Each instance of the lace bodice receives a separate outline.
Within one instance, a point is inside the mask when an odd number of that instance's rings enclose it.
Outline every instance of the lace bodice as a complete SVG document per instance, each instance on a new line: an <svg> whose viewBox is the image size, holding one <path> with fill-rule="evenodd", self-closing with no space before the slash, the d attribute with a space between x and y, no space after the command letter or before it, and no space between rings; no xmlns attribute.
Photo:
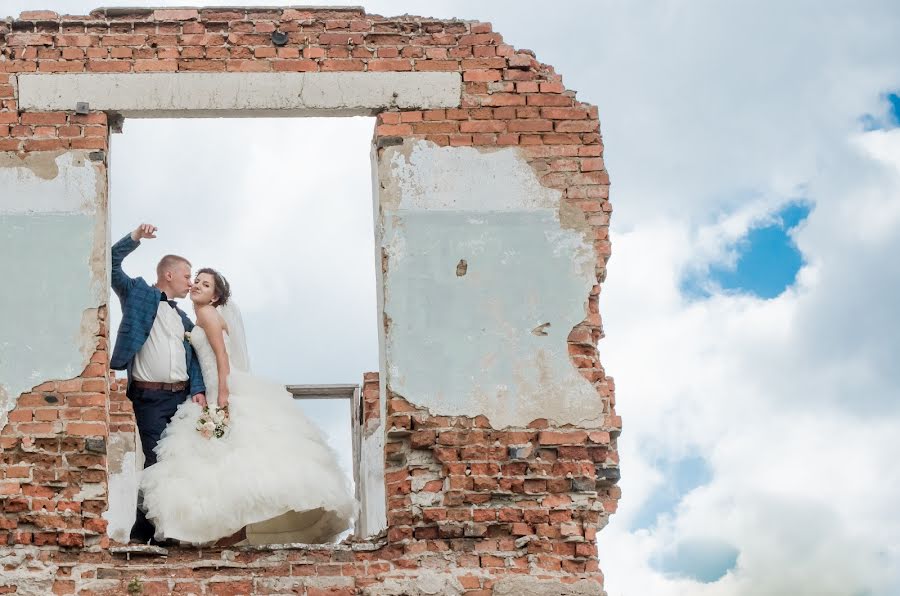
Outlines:
<svg viewBox="0 0 900 596"><path fill-rule="evenodd" d="M207 402L214 405L218 395L218 388L219 384L217 364L215 355L204 329L197 324L190 333L190 338L191 344L197 355L201 369L204 383L206 387L206 394ZM224 333L224 340L227 354L231 353L230 339L228 333Z"/></svg>

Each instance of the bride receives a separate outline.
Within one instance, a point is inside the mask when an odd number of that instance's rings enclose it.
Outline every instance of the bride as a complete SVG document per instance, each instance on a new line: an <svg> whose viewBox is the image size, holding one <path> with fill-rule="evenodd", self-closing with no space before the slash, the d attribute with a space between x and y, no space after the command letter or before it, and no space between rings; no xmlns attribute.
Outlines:
<svg viewBox="0 0 900 596"><path fill-rule="evenodd" d="M284 387L251 375L240 313L229 299L231 292L226 279L214 269L200 269L190 292L198 323L188 336L199 360L207 390L208 410L189 400L180 406L156 447L158 462L144 470L141 482L144 509L157 528L156 540L171 539L203 545L246 530L246 543L330 542L349 527L356 508L346 479L338 467L336 454L327 444L318 429L307 420Z"/></svg>

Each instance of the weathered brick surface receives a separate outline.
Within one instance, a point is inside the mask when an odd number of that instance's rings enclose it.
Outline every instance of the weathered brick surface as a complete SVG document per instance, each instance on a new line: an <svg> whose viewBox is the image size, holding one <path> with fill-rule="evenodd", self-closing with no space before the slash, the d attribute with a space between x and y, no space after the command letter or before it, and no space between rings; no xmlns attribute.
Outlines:
<svg viewBox="0 0 900 596"><path fill-rule="evenodd" d="M102 513L106 507L105 439L110 432L133 432L133 417L119 381L108 381L106 330L104 324L90 365L75 379L49 380L20 397L0 437L0 555L16 552L15 573L58 594L167 593L241 594L356 594L377 585L401 594L411 574L441 574L448 593L490 594L496 582L511 574L567 583L586 580L601 590L595 538L619 499L616 439L621 423L615 412L614 384L601 366L595 346L602 335L598 283L586 298L586 319L570 331L568 346L571 362L604 397L604 429L554 428L545 420L534 420L525 428L494 430L484 418L432 416L398 396L388 396L385 447L388 531L374 550L298 549L226 552L175 548L166 559L117 557L108 550ZM611 207L596 106L580 103L551 67L540 63L531 52L513 48L487 23L370 15L356 9L101 9L80 17L33 10L0 26L0 151L107 150L109 133L106 113L18 112L15 74L31 72L376 72L449 71L462 73L463 91L460 108L418 111L386 111L376 117L375 142L387 137L422 138L442 146L520 147L544 185L562 191L566 209L580 211L591 229L600 282L610 253L608 230ZM377 374L365 377L363 391L364 421L376 425L380 417ZM269 38L276 29L289 35L286 47L275 48ZM0 579L0 594L21 581Z"/></svg>
<svg viewBox="0 0 900 596"><path fill-rule="evenodd" d="M378 373L364 373L362 386L363 414L362 418L364 426L368 427L376 423L380 418L379 381L379 377Z"/></svg>
<svg viewBox="0 0 900 596"><path fill-rule="evenodd" d="M75 547L107 545L106 522L100 517L106 508L107 482L107 464L106 451L109 423L108 393L107 336L105 324L101 324L99 334L96 338L97 349L79 378L42 383L19 397L16 408L8 414L8 422L0 433L0 545L25 545ZM105 309L100 310L101 323L105 323Z"/></svg>

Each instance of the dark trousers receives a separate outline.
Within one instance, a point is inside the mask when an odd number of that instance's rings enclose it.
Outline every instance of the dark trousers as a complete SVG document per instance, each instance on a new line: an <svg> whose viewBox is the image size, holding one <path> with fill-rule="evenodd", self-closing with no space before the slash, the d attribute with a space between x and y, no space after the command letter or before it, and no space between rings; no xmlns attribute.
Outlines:
<svg viewBox="0 0 900 596"><path fill-rule="evenodd" d="M164 430L172 418L177 409L189 396L188 389L178 392L132 388L130 392L133 408L144 455L144 469L156 463L157 459L155 448ZM153 539L155 532L155 526L147 519L142 505L143 495L139 493L135 524L132 528L130 537L145 543Z"/></svg>

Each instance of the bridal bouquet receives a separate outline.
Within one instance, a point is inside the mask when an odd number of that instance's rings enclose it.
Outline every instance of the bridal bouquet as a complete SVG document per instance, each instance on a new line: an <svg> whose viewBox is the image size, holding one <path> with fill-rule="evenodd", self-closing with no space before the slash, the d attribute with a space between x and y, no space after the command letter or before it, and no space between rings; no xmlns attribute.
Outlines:
<svg viewBox="0 0 900 596"><path fill-rule="evenodd" d="M229 422L228 408L227 405L221 408L217 407L211 408L208 406L204 407L197 421L196 429L205 439L217 438L221 438L225 436L228 430Z"/></svg>

